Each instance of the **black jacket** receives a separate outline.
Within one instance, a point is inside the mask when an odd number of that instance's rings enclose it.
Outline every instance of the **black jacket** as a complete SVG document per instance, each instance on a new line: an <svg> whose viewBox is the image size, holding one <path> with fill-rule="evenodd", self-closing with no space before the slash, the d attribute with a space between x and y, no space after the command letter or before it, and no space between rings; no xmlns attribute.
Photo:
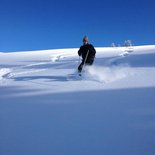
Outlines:
<svg viewBox="0 0 155 155"><path fill-rule="evenodd" d="M78 52L78 55L81 56L82 56L84 62L85 61L87 63L92 63L90 62L94 61L95 56L96 52L95 48L92 46L94 45L88 44L81 46ZM86 58L87 56L87 60L85 60Z"/></svg>

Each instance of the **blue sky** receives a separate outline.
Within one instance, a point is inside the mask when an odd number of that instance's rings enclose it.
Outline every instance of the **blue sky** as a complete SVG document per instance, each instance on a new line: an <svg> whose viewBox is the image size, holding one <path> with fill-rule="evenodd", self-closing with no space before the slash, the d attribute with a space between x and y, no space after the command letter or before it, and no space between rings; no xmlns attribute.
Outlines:
<svg viewBox="0 0 155 155"><path fill-rule="evenodd" d="M112 42L118 44L123 45L124 41L125 40L129 39L133 41L134 45L155 44L155 19L154 21L155 11L154 7L155 5L155 0L145 0L141 1L137 0L78 0L23 0L0 0L0 51L3 52L19 51L40 50L46 49L65 48L70 48L79 47L82 43L82 39L84 35L88 35L90 43L92 43L96 47L101 47L110 46Z"/></svg>

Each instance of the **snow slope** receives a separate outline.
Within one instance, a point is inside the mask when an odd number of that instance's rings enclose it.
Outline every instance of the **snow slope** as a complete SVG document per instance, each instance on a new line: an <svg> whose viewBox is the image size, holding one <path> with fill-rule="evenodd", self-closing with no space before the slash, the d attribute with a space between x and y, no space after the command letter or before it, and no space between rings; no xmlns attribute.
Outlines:
<svg viewBox="0 0 155 155"><path fill-rule="evenodd" d="M5 155L69 155L94 155L98 154L115 155L155 155L155 60L155 45L149 45L147 46L121 47L116 47L96 48L97 52L94 66L85 68L85 72L81 78L71 75L75 73L80 60L77 54L78 49L62 49L26 52L0 53L0 138L0 154Z"/></svg>

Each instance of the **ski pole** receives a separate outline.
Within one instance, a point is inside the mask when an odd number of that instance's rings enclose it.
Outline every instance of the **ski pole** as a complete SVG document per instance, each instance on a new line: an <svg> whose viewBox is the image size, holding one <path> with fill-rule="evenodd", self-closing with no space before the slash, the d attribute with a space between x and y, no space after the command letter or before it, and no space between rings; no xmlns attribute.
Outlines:
<svg viewBox="0 0 155 155"><path fill-rule="evenodd" d="M88 49L85 59L83 66L83 70L84 69L86 62L89 52L89 51Z"/></svg>

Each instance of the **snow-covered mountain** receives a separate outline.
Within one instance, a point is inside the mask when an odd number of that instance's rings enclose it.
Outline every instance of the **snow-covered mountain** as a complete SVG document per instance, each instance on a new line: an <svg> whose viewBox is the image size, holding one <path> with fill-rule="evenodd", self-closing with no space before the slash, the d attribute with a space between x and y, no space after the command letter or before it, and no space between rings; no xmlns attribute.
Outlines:
<svg viewBox="0 0 155 155"><path fill-rule="evenodd" d="M150 45L146 46L122 47L114 47L96 48L96 57L93 67L85 67L85 71L81 78L75 74L77 67L81 60L77 54L78 48L72 49L62 49L24 52L0 53L0 140L0 154L5 155L91 155L154 155L155 153L155 61L155 45Z"/></svg>

